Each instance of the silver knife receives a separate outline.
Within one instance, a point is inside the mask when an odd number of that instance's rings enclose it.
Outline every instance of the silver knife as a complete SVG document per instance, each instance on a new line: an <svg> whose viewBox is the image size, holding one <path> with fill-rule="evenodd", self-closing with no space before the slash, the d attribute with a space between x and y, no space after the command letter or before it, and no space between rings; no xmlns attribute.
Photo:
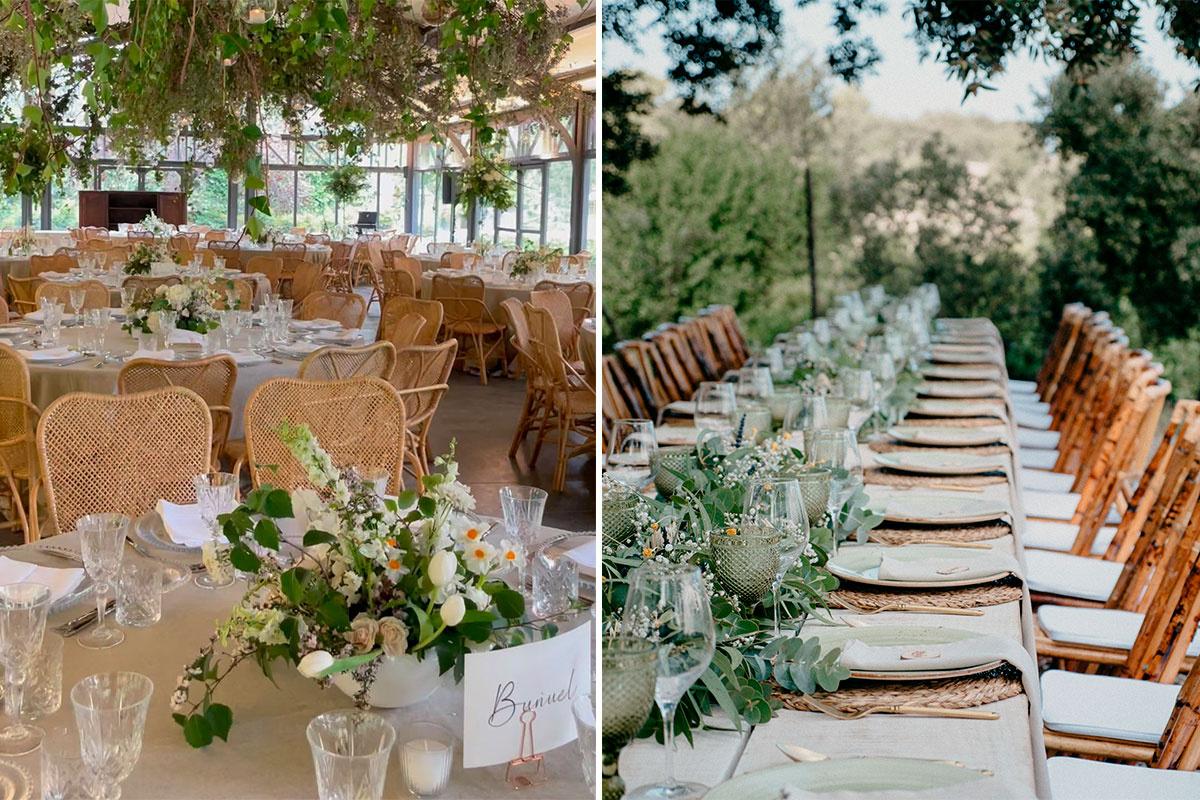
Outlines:
<svg viewBox="0 0 1200 800"><path fill-rule="evenodd" d="M71 620L56 627L56 631L65 638L72 637L97 620L98 616L97 610L93 608L87 612ZM114 600L111 599L106 602L105 609L106 614L111 611L115 604Z"/></svg>

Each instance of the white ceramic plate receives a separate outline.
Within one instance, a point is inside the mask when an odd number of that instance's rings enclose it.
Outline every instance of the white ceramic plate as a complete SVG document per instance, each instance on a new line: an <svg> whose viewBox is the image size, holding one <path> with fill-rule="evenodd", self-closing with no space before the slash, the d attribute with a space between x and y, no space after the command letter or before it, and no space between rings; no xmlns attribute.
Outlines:
<svg viewBox="0 0 1200 800"><path fill-rule="evenodd" d="M927 452L921 451L908 451L878 454L874 454L874 460L881 466L909 473L937 475L971 475L1005 470L1006 459L1002 456L987 456L946 451Z"/></svg>
<svg viewBox="0 0 1200 800"><path fill-rule="evenodd" d="M901 523L939 525L968 524L1000 519L1008 514L1007 504L1000 501L986 498L957 496L950 494L907 492L889 496L886 500L882 513L886 520Z"/></svg>
<svg viewBox="0 0 1200 800"><path fill-rule="evenodd" d="M998 384L990 381L926 381L919 385L917 390L919 395L927 397L942 398L992 398L1001 396L1001 390Z"/></svg>
<svg viewBox="0 0 1200 800"><path fill-rule="evenodd" d="M891 428L886 432L894 439L905 444L911 444L942 447L977 447L1006 441L1007 429L1001 425L991 426L970 427L912 426L898 425Z"/></svg>
<svg viewBox="0 0 1200 800"><path fill-rule="evenodd" d="M922 792L982 780L995 780L981 771L943 761L895 758L863 757L788 764L739 775L711 789L705 796L706 800L779 800L785 789L792 788L818 794L830 792L863 793L895 791Z"/></svg>
<svg viewBox="0 0 1200 800"><path fill-rule="evenodd" d="M942 580L918 580L906 581L884 580L878 577L882 548L873 546L842 547L827 563L827 569L839 579L869 585L910 589L933 588L953 588L990 583L1005 577L1011 573L1006 571L966 578ZM912 546L889 548L889 555L899 560L912 561L939 558L965 561L990 555L990 551L935 545L916 545Z"/></svg>
<svg viewBox="0 0 1200 800"><path fill-rule="evenodd" d="M921 370L922 377L947 380L964 380L979 381L996 380L1001 376L998 368L992 367L965 366L959 365L928 365Z"/></svg>
<svg viewBox="0 0 1200 800"><path fill-rule="evenodd" d="M983 348L965 349L955 349L942 346L934 346L931 355L931 361L947 364L965 364L994 363L997 359L995 351Z"/></svg>
<svg viewBox="0 0 1200 800"><path fill-rule="evenodd" d="M1003 419L1004 414L1003 406L996 403L977 400L943 399L918 399L909 409L910 413L941 417L977 417L988 416Z"/></svg>

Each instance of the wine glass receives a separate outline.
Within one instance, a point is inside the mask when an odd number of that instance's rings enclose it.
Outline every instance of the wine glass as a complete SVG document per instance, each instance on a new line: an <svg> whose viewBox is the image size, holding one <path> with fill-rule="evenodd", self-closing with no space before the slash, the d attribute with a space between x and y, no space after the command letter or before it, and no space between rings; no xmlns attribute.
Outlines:
<svg viewBox="0 0 1200 800"><path fill-rule="evenodd" d="M521 593L528 598L526 574L542 523L548 493L540 488L518 485L504 487L499 491L505 528L506 532L520 544L522 552L517 566Z"/></svg>
<svg viewBox="0 0 1200 800"><path fill-rule="evenodd" d="M642 419L622 419L615 422L612 428L609 451L606 463L608 473L614 479L632 486L640 485L648 476L652 456L657 450L657 442L653 421Z"/></svg>
<svg viewBox="0 0 1200 800"><path fill-rule="evenodd" d="M80 311L84 305L86 298L86 291L83 286L76 285L69 287L68 294L68 299L74 315L76 324L79 324L80 318Z"/></svg>
<svg viewBox="0 0 1200 800"><path fill-rule="evenodd" d="M72 688L71 695L83 759L95 774L98 800L119 800L121 793L120 783L129 776L139 760L147 711L153 691L153 682L140 673L120 671L94 674L83 679Z"/></svg>
<svg viewBox="0 0 1200 800"><path fill-rule="evenodd" d="M787 434L793 434L800 433L807 429L825 427L828 418L825 399L824 395L812 393L802 393L786 408L782 429Z"/></svg>
<svg viewBox="0 0 1200 800"><path fill-rule="evenodd" d="M625 605L624 620L630 631L657 644L657 677L655 687L655 700L662 716L666 758L666 777L662 783L640 787L627 796L632 800L676 800L701 797L708 789L703 785L677 781L674 774L674 713L683 694L708 668L715 650L715 632L710 607L710 600L697 566L688 564L666 564L650 561L629 572L630 584Z"/></svg>
<svg viewBox="0 0 1200 800"><path fill-rule="evenodd" d="M230 544L221 533L218 516L233 511L237 506L238 476L228 473L212 473L192 477L202 521L210 535L201 546L205 572L195 576L194 583L201 588L213 589L233 584L234 578L229 560Z"/></svg>
<svg viewBox="0 0 1200 800"><path fill-rule="evenodd" d="M0 754L16 756L31 752L39 746L44 735L42 729L22 723L21 717L24 694L30 670L41 650L47 616L51 600L51 590L43 584L28 582L0 585L0 659L5 669L5 712L12 722L0 731Z"/></svg>
<svg viewBox="0 0 1200 800"><path fill-rule="evenodd" d="M736 385L736 396L739 398L764 400L772 394L773 386L770 368L766 367L756 367L752 366L738 369L738 381Z"/></svg>
<svg viewBox="0 0 1200 800"><path fill-rule="evenodd" d="M107 513L86 515L76 521L76 530L79 536L85 570L95 583L95 594L97 606L97 623L88 631L78 637L79 645L89 649L103 649L119 645L125 638L124 632L118 628L107 624L105 613L108 595L114 590L114 583L119 572L127 533L130 521L126 515Z"/></svg>
<svg viewBox="0 0 1200 800"><path fill-rule="evenodd" d="M855 410L861 413L869 414L874 408L876 403L876 395L874 378L869 370L863 369L848 368L843 370L838 374L841 394L850 401Z"/></svg>
<svg viewBox="0 0 1200 800"><path fill-rule="evenodd" d="M732 427L736 403L734 387L731 383L706 381L700 383L693 397L695 408L693 421L699 430L729 431Z"/></svg>
<svg viewBox="0 0 1200 800"><path fill-rule="evenodd" d="M810 523L805 508L800 485L795 479L765 477L752 480L748 485L743 503L743 513L750 521L770 525L780 534L780 564L773 587L774 634L777 638L781 635L780 620L780 596L783 580L787 573L806 550L810 539Z"/></svg>

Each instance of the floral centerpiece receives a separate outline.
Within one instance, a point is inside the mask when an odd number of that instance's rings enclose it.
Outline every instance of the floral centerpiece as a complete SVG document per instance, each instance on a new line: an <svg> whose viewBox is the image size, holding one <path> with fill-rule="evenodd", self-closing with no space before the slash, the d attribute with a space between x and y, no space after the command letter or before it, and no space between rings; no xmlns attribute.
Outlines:
<svg viewBox="0 0 1200 800"><path fill-rule="evenodd" d="M173 227L161 219L154 211L150 211L148 215L144 217L140 225L142 229L151 233L157 239L165 239L171 235Z"/></svg>
<svg viewBox="0 0 1200 800"><path fill-rule="evenodd" d="M453 450L436 460L433 472L421 479L421 494L407 490L394 499L384 498L353 469L338 469L306 426L284 426L278 433L319 490L300 490L290 493L266 485L252 491L235 511L220 517L223 533L232 545L231 563L251 575L245 596L180 678L171 700L173 714L189 743L197 747L210 744L214 736L225 739L232 721L232 709L213 700L218 685L241 662L251 658L269 679L275 661L294 665L305 677L351 690L358 705L369 705L372 688L391 669L418 669L436 659L437 670L461 680L466 652L492 646L494 630L524 615L524 598L497 577L521 558L516 546L504 541L497 547L483 540L483 533L467 514L475 504L468 488L458 482ZM284 538L276 521L296 517L306 531L300 544Z"/></svg>
<svg viewBox="0 0 1200 800"><path fill-rule="evenodd" d="M124 268L124 273L128 275L148 275L151 271L152 263L164 260L165 255L161 246L154 242L139 242L131 252Z"/></svg>
<svg viewBox="0 0 1200 800"><path fill-rule="evenodd" d="M28 226L24 226L14 233L12 237L7 240L7 250L9 255L27 255L33 252L37 245L36 239Z"/></svg>
<svg viewBox="0 0 1200 800"><path fill-rule="evenodd" d="M126 322L121 327L132 334L135 330L147 333L154 332L155 318L154 312L173 312L176 316L175 327L204 334L218 327L219 321L215 307L219 299L217 287L213 281L206 279L189 279L178 284L158 286L152 294L139 294L125 309Z"/></svg>
<svg viewBox="0 0 1200 800"><path fill-rule="evenodd" d="M541 271L549 273L558 272L561 263L562 249L557 247L537 246L527 243L526 247L517 254L510 269L510 276L514 278L523 278Z"/></svg>
<svg viewBox="0 0 1200 800"><path fill-rule="evenodd" d="M247 234L254 243L259 245L272 244L282 240L285 234L282 229L267 225L263 225L255 229L247 228Z"/></svg>
<svg viewBox="0 0 1200 800"><path fill-rule="evenodd" d="M469 206L471 201L501 211L512 208L515 204L515 182L508 168L499 160L482 153L477 153L468 160L461 175L458 202L464 206Z"/></svg>
<svg viewBox="0 0 1200 800"><path fill-rule="evenodd" d="M475 240L472 247L476 255L485 258L491 254L495 249L495 244L487 237L480 237Z"/></svg>

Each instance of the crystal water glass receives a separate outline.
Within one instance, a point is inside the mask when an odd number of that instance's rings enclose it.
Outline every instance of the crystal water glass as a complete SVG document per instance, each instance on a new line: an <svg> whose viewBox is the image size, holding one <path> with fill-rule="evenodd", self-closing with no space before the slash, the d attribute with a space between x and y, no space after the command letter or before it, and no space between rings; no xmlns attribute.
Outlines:
<svg viewBox="0 0 1200 800"><path fill-rule="evenodd" d="M120 629L109 624L105 613L108 597L113 593L121 565L130 519L123 514L91 514L80 518L76 523L76 530L79 536L85 570L95 583L95 594L97 606L97 623L78 637L79 644L86 649L102 649L116 646L126 638Z"/></svg>
<svg viewBox="0 0 1200 800"><path fill-rule="evenodd" d="M40 749L41 800L94 800L97 793L95 773L83 758L78 733L74 727L59 726L47 731Z"/></svg>
<svg viewBox="0 0 1200 800"><path fill-rule="evenodd" d="M27 582L0 585L0 661L5 669L5 711L10 723L0 731L0 755L15 756L31 752L39 746L44 734L41 729L24 723L22 717L24 696L30 680L30 673L41 651L47 616L51 602L51 590L43 584Z"/></svg>
<svg viewBox="0 0 1200 800"><path fill-rule="evenodd" d="M634 635L641 635L655 644L657 672L654 696L662 717L665 748L665 780L661 783L641 787L628 795L631 800L643 800L647 798L700 798L708 788L696 783L679 782L674 775L674 713L683 694L704 673L712 659L715 647L715 631L710 609L710 599L697 566L686 564L665 564L649 561L629 572L630 583L625 606L624 620Z"/></svg>
<svg viewBox="0 0 1200 800"><path fill-rule="evenodd" d="M230 559L231 544L221 532L218 516L232 511L238 506L238 476L228 473L212 473L194 476L193 482L202 519L209 535L201 547L205 573L195 576L195 584L203 588L212 589L227 586L234 582L234 574Z"/></svg>
<svg viewBox="0 0 1200 800"><path fill-rule="evenodd" d="M621 419L613 423L609 439L610 443L606 461L606 473L614 479L632 486L640 485L648 476L652 457L658 449L654 423L645 419Z"/></svg>
<svg viewBox="0 0 1200 800"><path fill-rule="evenodd" d="M81 286L72 286L68 291L68 299L77 324L80 322L80 312L85 303L86 297L86 290Z"/></svg>
<svg viewBox="0 0 1200 800"><path fill-rule="evenodd" d="M570 609L579 597L579 578L578 563L561 547L568 536L560 536L550 540L537 549L532 559L532 612L534 617L543 618L562 613Z"/></svg>
<svg viewBox="0 0 1200 800"><path fill-rule="evenodd" d="M41 719L56 713L62 704L63 656L64 640L62 636L52 631L45 631L43 638L42 645L31 668L29 682L24 700L22 714L25 719Z"/></svg>
<svg viewBox="0 0 1200 800"><path fill-rule="evenodd" d="M589 796L595 792L596 782L595 762L596 744L596 721L594 691L578 694L572 703L572 711L577 738L576 745L581 761L582 772Z"/></svg>
<svg viewBox="0 0 1200 800"><path fill-rule="evenodd" d="M163 570L162 565L154 561L141 559L131 559L122 566L118 584L116 611L116 619L120 625L128 627L149 627L161 619L162 610Z"/></svg>
<svg viewBox="0 0 1200 800"><path fill-rule="evenodd" d="M533 550L539 534L545 509L548 493L540 488L515 485L503 487L500 491L500 497L505 530L521 546L524 556L518 560L518 579L521 593L529 598L526 581L529 557Z"/></svg>
<svg viewBox="0 0 1200 800"><path fill-rule="evenodd" d="M398 757L406 788L411 795L421 798L434 797L442 794L448 785L454 759L455 741L452 732L440 724L429 722L418 722L405 726L405 740L398 745Z"/></svg>
<svg viewBox="0 0 1200 800"><path fill-rule="evenodd" d="M314 764L319 800L380 800L383 795L388 762L395 739L395 730L387 720L375 713L356 710L339 710L322 714L314 718L307 727L306 732Z"/></svg>
<svg viewBox="0 0 1200 800"><path fill-rule="evenodd" d="M692 398L695 406L693 421L698 429L724 432L731 429L736 405L736 399L733 384L725 382L713 382L708 381L700 383Z"/></svg>
<svg viewBox="0 0 1200 800"><path fill-rule="evenodd" d="M151 679L139 673L119 671L94 674L83 679L73 687L70 695L78 729L83 760L95 774L97 786L96 800L118 800L121 793L120 785L131 773L139 760L147 711L154 688Z"/></svg>

